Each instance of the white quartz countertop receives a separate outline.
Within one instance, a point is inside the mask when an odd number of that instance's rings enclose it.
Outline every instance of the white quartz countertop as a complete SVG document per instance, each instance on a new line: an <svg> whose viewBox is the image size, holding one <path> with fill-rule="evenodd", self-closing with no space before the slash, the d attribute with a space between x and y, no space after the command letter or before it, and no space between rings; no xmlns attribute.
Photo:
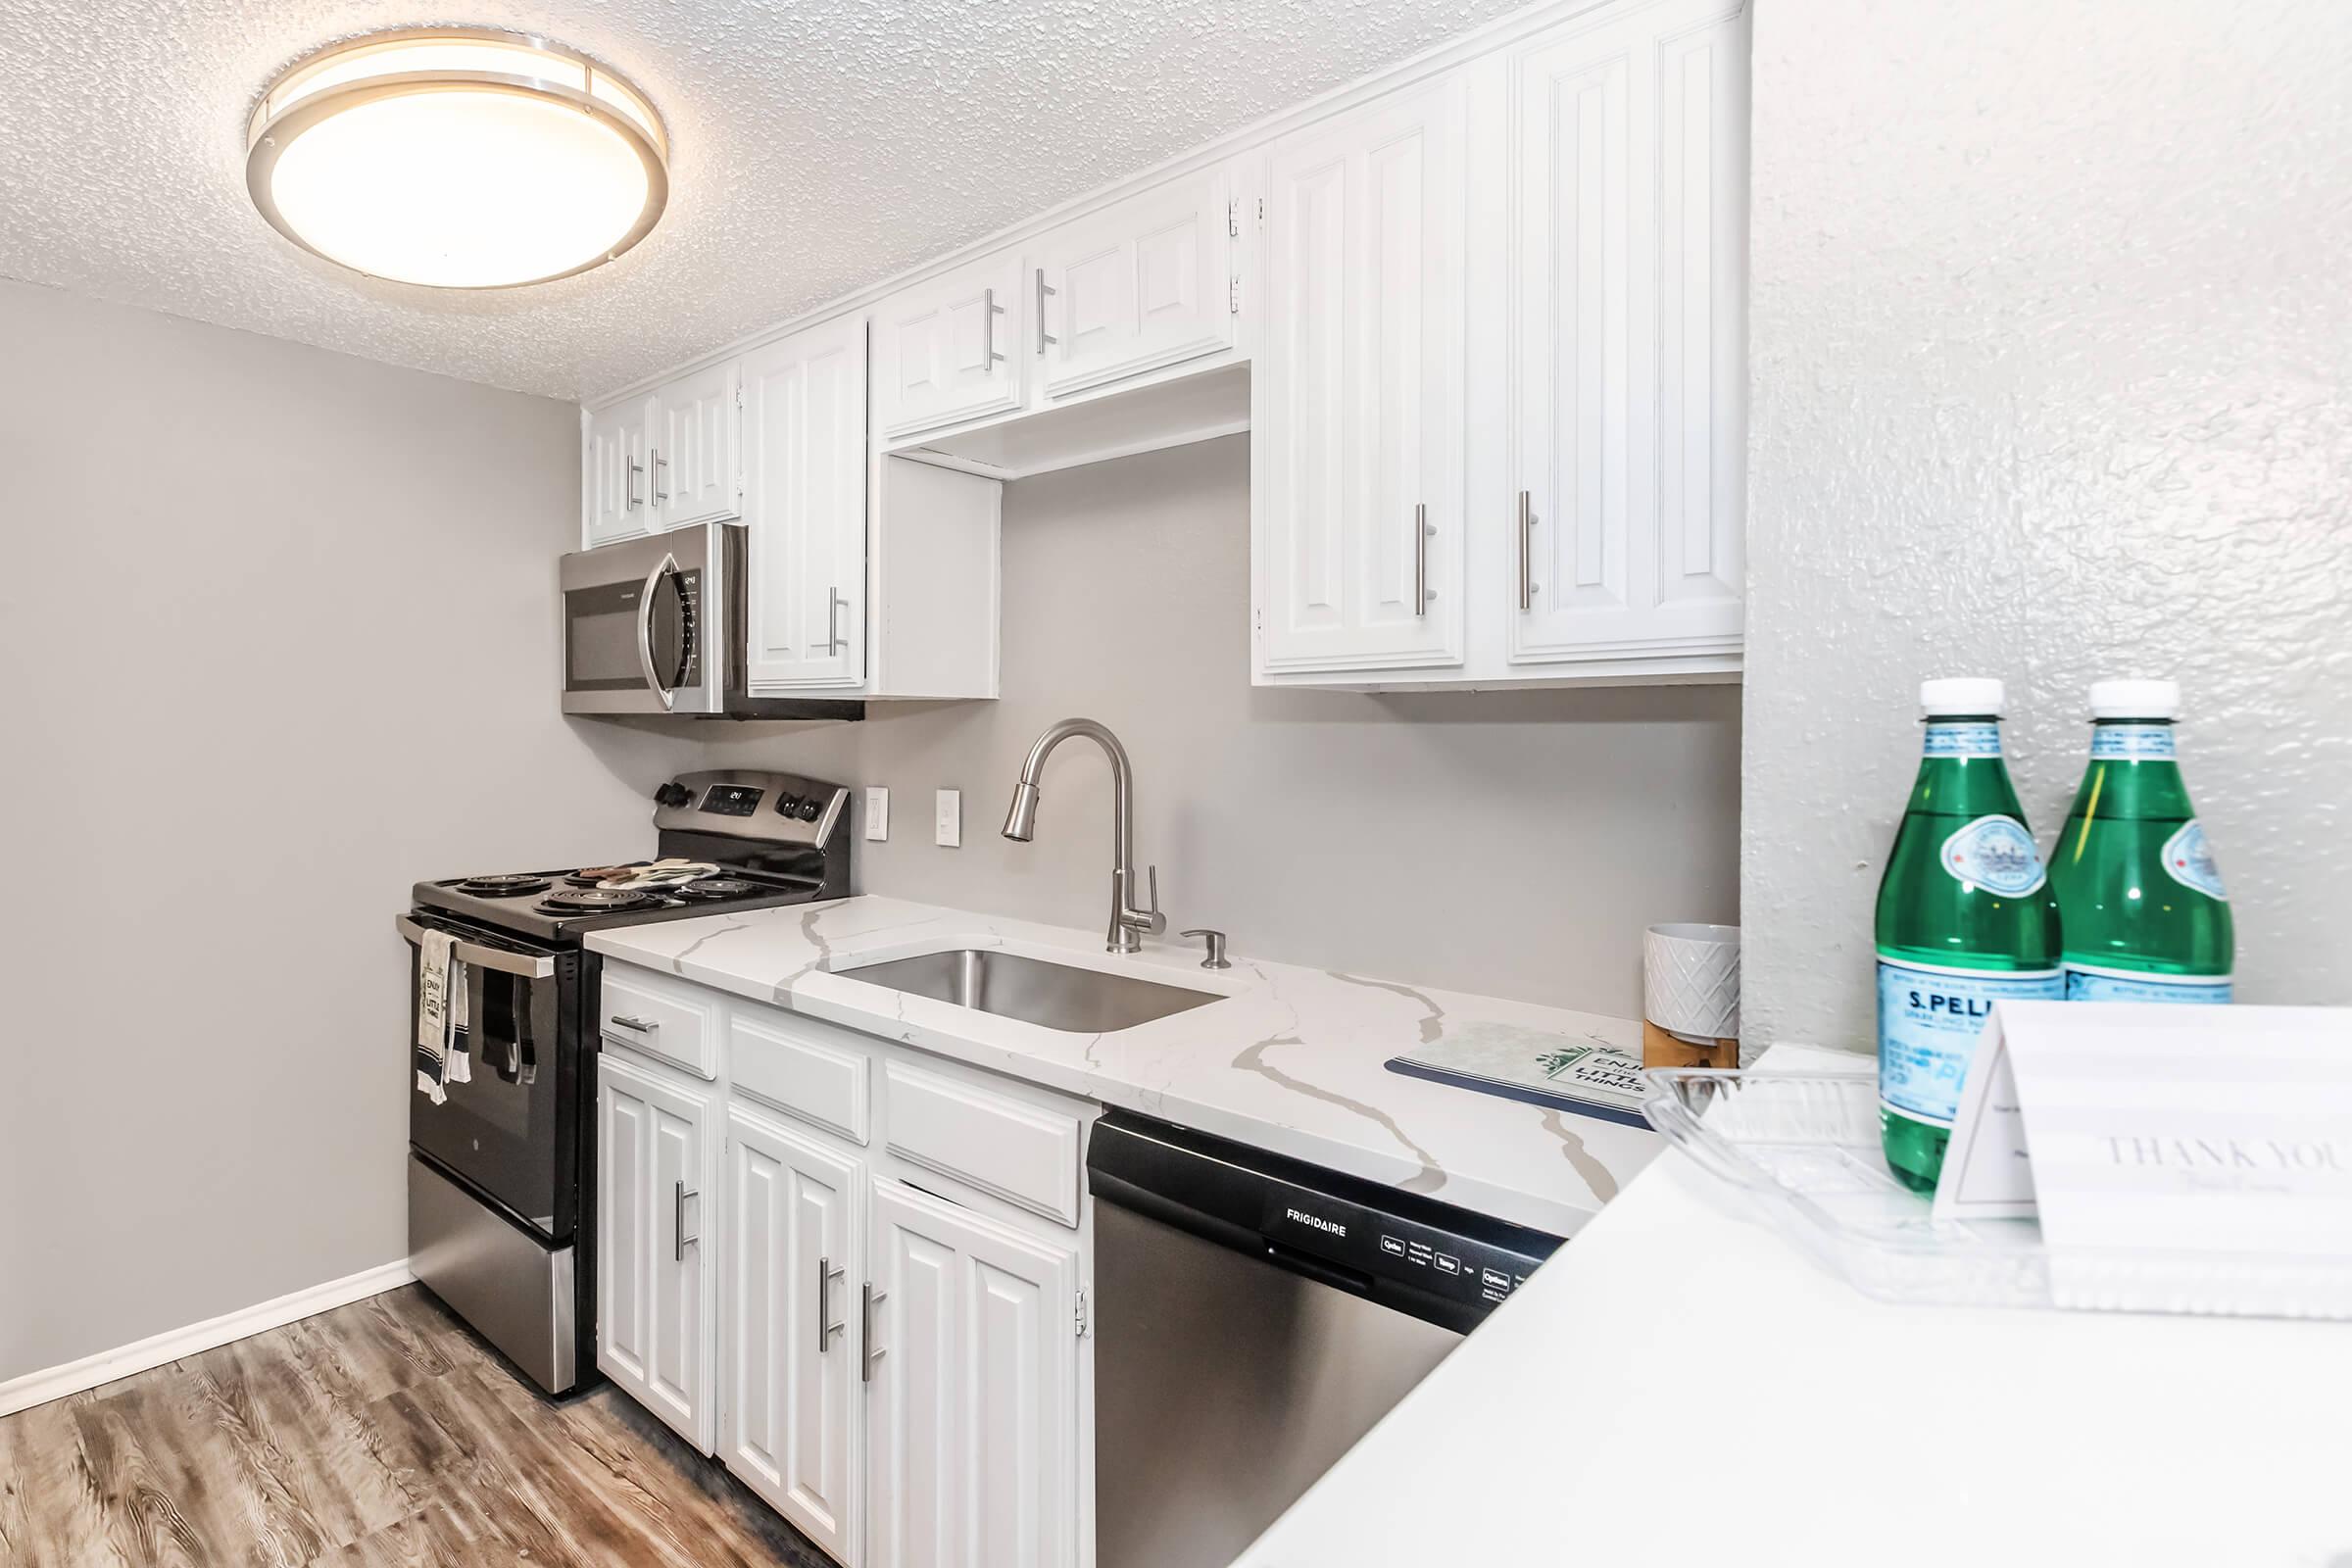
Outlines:
<svg viewBox="0 0 2352 1568"><path fill-rule="evenodd" d="M594 952L1100 1102L1169 1120L1564 1236L1577 1232L1662 1146L1652 1132L1394 1073L1388 1058L1471 1025L1640 1052L1637 1022L1413 986L1386 979L1256 961L1238 952L1228 971L1200 969L1198 947L1152 943L1139 956L1105 955L1102 935L863 895L844 901L599 931L586 939ZM834 973L840 967L962 946L994 947L1227 995L1221 1001L1108 1035L1071 1034L880 988Z"/></svg>
<svg viewBox="0 0 2352 1568"><path fill-rule="evenodd" d="M1553 1564L1981 1568L1988 1564L2340 1568L2352 1564L2352 1424L2343 1417L2352 1330L2332 1323L1897 1306L1865 1298L1720 1201L1713 1179L1673 1152L1529 1281L1240 1559L1239 1568L1418 1568L1437 1562Z"/></svg>

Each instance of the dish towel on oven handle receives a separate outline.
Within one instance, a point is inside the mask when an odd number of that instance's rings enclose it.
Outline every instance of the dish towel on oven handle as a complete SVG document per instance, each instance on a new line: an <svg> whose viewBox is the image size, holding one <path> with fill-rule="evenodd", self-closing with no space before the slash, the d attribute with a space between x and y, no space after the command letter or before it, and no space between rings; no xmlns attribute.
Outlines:
<svg viewBox="0 0 2352 1568"><path fill-rule="evenodd" d="M447 932L426 929L420 937L416 1003L416 1088L437 1105L446 1100L445 1084L470 1082L470 1058L468 1051L468 989L465 964L454 957L455 938Z"/></svg>

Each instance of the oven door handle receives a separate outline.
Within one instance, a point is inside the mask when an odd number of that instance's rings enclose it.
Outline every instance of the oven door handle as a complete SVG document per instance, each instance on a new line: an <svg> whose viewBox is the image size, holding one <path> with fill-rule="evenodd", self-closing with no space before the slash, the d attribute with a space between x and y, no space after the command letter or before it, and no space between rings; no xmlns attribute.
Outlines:
<svg viewBox="0 0 2352 1568"><path fill-rule="evenodd" d="M641 587L637 632L642 673L649 689L659 697L664 710L672 709L675 697L674 689L663 683L657 666L653 645L653 619L657 588L664 578L678 571L674 555L666 554L648 573Z"/></svg>
<svg viewBox="0 0 2352 1568"><path fill-rule="evenodd" d="M516 954L460 940L453 950L453 956L470 966L534 980L552 978L555 971L554 959L550 956ZM410 916L396 916L396 927L405 939L420 945L427 928Z"/></svg>

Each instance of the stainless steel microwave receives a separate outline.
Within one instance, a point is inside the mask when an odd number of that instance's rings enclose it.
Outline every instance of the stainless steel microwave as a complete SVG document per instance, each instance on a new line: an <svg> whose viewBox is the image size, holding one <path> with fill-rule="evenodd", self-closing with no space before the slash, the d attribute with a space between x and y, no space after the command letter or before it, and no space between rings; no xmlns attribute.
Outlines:
<svg viewBox="0 0 2352 1568"><path fill-rule="evenodd" d="M708 523L599 547L562 557L564 711L594 714L668 714L745 718L861 718L863 703L837 699L753 698L745 687L747 530L740 524Z"/></svg>

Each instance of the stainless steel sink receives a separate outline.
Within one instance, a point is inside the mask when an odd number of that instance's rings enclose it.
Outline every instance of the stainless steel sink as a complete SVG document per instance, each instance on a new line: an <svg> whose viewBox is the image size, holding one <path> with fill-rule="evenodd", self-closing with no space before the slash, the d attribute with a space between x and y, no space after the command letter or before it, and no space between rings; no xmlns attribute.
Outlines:
<svg viewBox="0 0 2352 1568"><path fill-rule="evenodd" d="M1034 958L995 949L966 948L838 969L841 976L1042 1026L1076 1033L1112 1033L1224 999L1222 995Z"/></svg>

